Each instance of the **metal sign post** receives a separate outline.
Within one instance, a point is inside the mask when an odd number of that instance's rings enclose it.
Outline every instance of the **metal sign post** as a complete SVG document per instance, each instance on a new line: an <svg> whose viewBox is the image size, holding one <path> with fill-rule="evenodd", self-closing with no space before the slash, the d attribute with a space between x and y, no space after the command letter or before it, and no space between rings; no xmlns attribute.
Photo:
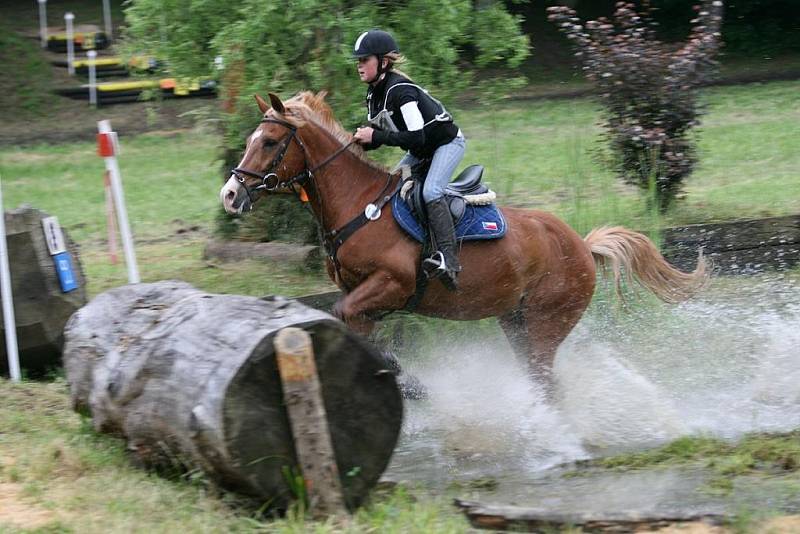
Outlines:
<svg viewBox="0 0 800 534"><path fill-rule="evenodd" d="M87 52L88 64L89 100L89 104L94 107L97 107L97 96L96 73L96 61L97 53L94 49Z"/></svg>
<svg viewBox="0 0 800 534"><path fill-rule="evenodd" d="M110 177L112 192L127 266L129 283L140 283L140 278L126 208L122 186L121 176L116 156L118 149L116 133L112 131L108 120L98 121L98 154L104 158L105 165Z"/></svg>
<svg viewBox="0 0 800 534"><path fill-rule="evenodd" d="M38 0L39 8L40 37L41 41L41 48L47 48L48 33L46 7L47 0Z"/></svg>
<svg viewBox="0 0 800 534"><path fill-rule="evenodd" d="M17 382L21 380L18 348L11 282L8 258L8 251L6 238L5 217L2 198L2 185L0 181L0 292L2 296L2 303L8 364L11 380Z"/></svg>
<svg viewBox="0 0 800 534"><path fill-rule="evenodd" d="M68 72L71 76L75 74L74 61L74 42L73 21L75 17L73 13L67 12L64 16L66 24L67 54L67 60Z"/></svg>
<svg viewBox="0 0 800 534"><path fill-rule="evenodd" d="M105 31L109 42L113 40L112 27L111 15L110 4L110 0L103 0L104 21Z"/></svg>

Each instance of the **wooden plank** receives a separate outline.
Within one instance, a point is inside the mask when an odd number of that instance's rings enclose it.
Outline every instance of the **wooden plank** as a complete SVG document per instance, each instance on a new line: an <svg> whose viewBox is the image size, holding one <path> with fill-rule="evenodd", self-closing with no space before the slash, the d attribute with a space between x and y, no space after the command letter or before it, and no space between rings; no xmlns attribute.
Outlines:
<svg viewBox="0 0 800 534"><path fill-rule="evenodd" d="M296 451L306 486L310 511L316 518L331 515L344 515L346 511L342 494L342 489L330 435L310 335L300 328L288 327L279 331L274 340L277 362Z"/></svg>
<svg viewBox="0 0 800 534"><path fill-rule="evenodd" d="M498 505L484 505L478 502L455 499L454 504L463 511L474 527L495 530L508 530L536 532L549 532L570 527L577 527L587 531L598 532L637 532L646 529L656 530L677 523L701 522L716 525L723 524L731 519L727 516L711 513L674 513L661 516L652 516L633 513L610 513L602 516L578 513L570 514L549 513L540 509Z"/></svg>

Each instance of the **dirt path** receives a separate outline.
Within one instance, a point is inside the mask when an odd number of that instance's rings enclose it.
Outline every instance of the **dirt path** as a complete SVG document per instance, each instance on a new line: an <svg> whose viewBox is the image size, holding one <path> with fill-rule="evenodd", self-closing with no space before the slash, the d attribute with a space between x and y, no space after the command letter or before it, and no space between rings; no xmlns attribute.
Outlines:
<svg viewBox="0 0 800 534"><path fill-rule="evenodd" d="M0 482L0 530L3 530L1 525L7 525L23 529L33 529L40 528L56 520L59 517L53 512L27 503L24 494L24 490L22 485L13 483L4 483Z"/></svg>

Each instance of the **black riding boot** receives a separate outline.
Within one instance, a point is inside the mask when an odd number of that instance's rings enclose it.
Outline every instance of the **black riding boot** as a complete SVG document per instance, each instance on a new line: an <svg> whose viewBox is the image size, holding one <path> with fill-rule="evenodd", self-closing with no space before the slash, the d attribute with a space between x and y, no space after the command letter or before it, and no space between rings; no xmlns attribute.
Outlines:
<svg viewBox="0 0 800 534"><path fill-rule="evenodd" d="M444 198L439 198L426 204L429 226L433 234L435 246L438 251L423 262L427 272L436 277L441 277L444 284L449 290L453 291L457 290L457 276L461 269L457 254L453 222L447 202Z"/></svg>

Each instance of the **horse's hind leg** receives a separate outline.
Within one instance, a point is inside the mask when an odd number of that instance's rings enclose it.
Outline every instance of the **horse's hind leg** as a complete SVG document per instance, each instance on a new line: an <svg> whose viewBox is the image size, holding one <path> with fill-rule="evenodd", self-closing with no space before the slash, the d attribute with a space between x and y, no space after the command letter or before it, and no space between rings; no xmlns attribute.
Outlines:
<svg viewBox="0 0 800 534"><path fill-rule="evenodd" d="M542 306L525 306L499 318L500 324L514 352L527 363L529 373L532 378L541 382L545 388L547 396L551 398L554 392L553 364L557 349L580 319L588 303L577 305L560 307L552 309Z"/></svg>
<svg viewBox="0 0 800 534"><path fill-rule="evenodd" d="M518 309L498 317L498 321L514 353L523 361L527 361L531 352L528 328L522 309Z"/></svg>

